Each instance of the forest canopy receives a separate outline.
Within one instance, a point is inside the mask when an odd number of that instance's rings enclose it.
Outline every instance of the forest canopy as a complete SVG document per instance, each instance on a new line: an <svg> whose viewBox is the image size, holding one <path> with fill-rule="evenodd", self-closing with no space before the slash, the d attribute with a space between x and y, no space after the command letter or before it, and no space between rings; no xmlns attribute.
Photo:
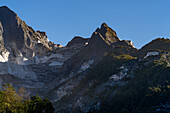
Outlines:
<svg viewBox="0 0 170 113"><path fill-rule="evenodd" d="M41 99L38 95L34 96L33 95L30 99L25 97L20 94L17 93L14 87L13 87L9 84L5 84L2 87L1 91L0 89L0 113L52 113L56 110L53 107L52 103L48 100L50 99ZM19 91L22 92L22 95L24 91L22 87L22 90Z"/></svg>

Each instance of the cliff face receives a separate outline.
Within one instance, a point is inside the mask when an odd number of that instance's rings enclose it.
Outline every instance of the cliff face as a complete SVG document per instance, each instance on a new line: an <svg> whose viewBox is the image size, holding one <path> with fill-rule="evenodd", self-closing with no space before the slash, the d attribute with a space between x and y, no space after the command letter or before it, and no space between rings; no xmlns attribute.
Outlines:
<svg viewBox="0 0 170 113"><path fill-rule="evenodd" d="M99 34L104 41L108 44L110 45L110 44L120 41L120 40L117 36L116 32L112 29L105 23L104 22L101 26L101 28L96 30L97 34L98 32Z"/></svg>
<svg viewBox="0 0 170 113"><path fill-rule="evenodd" d="M0 8L0 16L1 14L0 21L0 36L2 45L0 45L10 53L9 56L8 60L11 62L19 63L22 62L22 59L30 59L36 55L38 56L42 56L46 54L48 51L52 51L52 49L48 44L48 39L45 33L38 31L36 32L23 21L19 18L17 14L10 10L8 7L4 6ZM43 52L42 50L43 48Z"/></svg>
<svg viewBox="0 0 170 113"><path fill-rule="evenodd" d="M136 49L131 41L124 40L120 40L114 30L112 29L105 23L95 30L90 38L85 38L77 36L72 39L67 45L63 47L59 44L55 44L49 41L45 32L39 31L35 31L23 21L12 11L7 6L0 7L0 86L5 83L10 83L17 89L24 87L31 96L37 94L42 97L46 97L52 100L57 112L86 112L94 110L97 112L102 112L102 110L108 112L116 112L117 109L122 107L126 109L126 105L122 101L119 95L127 102L130 98L134 102L132 107L127 108L130 112L138 105L131 98L136 98L143 101L135 96L142 93L138 90L132 90L134 89L147 90L150 84L153 86L158 83L154 81L165 82L157 76L154 72L154 70L162 69L165 71L160 71L161 76L163 76L169 81L168 75L170 63L170 43L169 39L156 39L146 45L139 50ZM152 73L147 74L147 70L153 71ZM148 85L146 80L151 81ZM125 94L129 95L127 99ZM114 103L118 103L121 102L121 105ZM143 76L139 76L141 72ZM128 92L124 92L126 88ZM142 84L142 85L136 83L138 82ZM115 109L112 109L113 105Z"/></svg>
<svg viewBox="0 0 170 113"><path fill-rule="evenodd" d="M80 44L83 46L80 52L79 52L68 60L63 66L63 72L68 72L69 69L69 73L73 71L78 71L83 63L90 61L88 60L93 60L94 62L92 63L97 64L103 57L105 52L108 52L112 50L112 48L111 44L117 42L121 40L117 37L116 32L109 27L108 27L106 23L102 24L100 30L98 27L96 30L92 35L91 38L87 39L74 38L72 41L72 42L76 42L76 41L78 42L73 44L76 45ZM68 46L72 43L70 42L69 41Z"/></svg>

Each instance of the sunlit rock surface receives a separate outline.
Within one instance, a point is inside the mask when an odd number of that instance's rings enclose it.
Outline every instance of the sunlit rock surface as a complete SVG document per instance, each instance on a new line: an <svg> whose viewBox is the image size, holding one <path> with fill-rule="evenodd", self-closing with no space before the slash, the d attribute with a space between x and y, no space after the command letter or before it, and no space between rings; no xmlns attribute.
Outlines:
<svg viewBox="0 0 170 113"><path fill-rule="evenodd" d="M165 67L170 67L170 56L169 49L170 41L167 39L157 39L144 46L138 51L130 40L120 40L117 35L116 32L105 23L102 24L101 27L96 29L93 33L90 38L85 38L77 36L72 39L66 46L62 46L59 44L55 44L49 40L45 32L34 30L18 17L18 15L5 6L2 7L0 7L0 86L5 83L10 83L17 89L24 87L29 95L33 95L37 94L45 98L49 98L53 103L56 109L56 112L70 112L74 111L78 113L80 111L85 113L93 109L97 111L100 110L103 99L112 98L119 90L119 88L125 86L129 81L127 80L133 79L134 73L146 66L150 65L156 60L161 60L166 63ZM161 51L153 50L155 49L160 49ZM128 62L123 62L124 60L128 60ZM125 55L122 59L121 55ZM157 62L161 64L161 62Z"/></svg>

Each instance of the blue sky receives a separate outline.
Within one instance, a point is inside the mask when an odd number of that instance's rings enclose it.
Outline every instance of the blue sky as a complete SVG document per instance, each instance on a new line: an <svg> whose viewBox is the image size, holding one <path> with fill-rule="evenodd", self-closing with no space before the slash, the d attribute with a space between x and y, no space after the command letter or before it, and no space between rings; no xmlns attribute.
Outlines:
<svg viewBox="0 0 170 113"><path fill-rule="evenodd" d="M170 38L170 1L166 0L0 0L0 6L6 5L7 6L19 15L19 17L35 30L41 30L46 32L50 40L54 42L59 44L66 45L68 41L69 41L75 36L90 37L95 30L104 22L108 24L111 28L117 32L119 38L123 40L123 39L128 40L132 40L136 48L141 48L145 44L156 38L161 37Z"/></svg>

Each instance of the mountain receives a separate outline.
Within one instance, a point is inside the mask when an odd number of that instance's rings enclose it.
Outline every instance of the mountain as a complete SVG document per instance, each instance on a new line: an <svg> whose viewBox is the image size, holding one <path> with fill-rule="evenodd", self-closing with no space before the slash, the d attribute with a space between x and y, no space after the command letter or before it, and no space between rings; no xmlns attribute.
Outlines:
<svg viewBox="0 0 170 113"><path fill-rule="evenodd" d="M62 46L49 41L45 32L34 30L18 17L18 15L5 6L2 7L0 7L0 87L5 83L10 83L17 89L24 88L30 96L37 94L43 98L48 98L52 101L55 108L55 112L66 113L70 112L81 113L93 112L102 113L124 112L127 113L133 112L135 113L154 112L157 106L164 105L169 102L170 96L169 98L170 64L170 39L159 38L152 41L144 46L140 49L136 49L131 40L120 40L117 35L116 32L105 23L95 30L90 38L84 38L76 35L66 46Z"/></svg>
<svg viewBox="0 0 170 113"><path fill-rule="evenodd" d="M7 50L6 51L6 54L9 54L7 58L10 62L14 62L20 64L24 63L24 61L30 59L35 56L40 56L45 55L48 51L52 51L52 47L49 46L49 42L45 32L41 32L39 31L35 32L30 26L26 25L26 23L19 18L17 14L10 10L8 7L4 6L0 8L0 12L1 18L0 17L1 36L1 42L3 49Z"/></svg>
<svg viewBox="0 0 170 113"><path fill-rule="evenodd" d="M156 38L158 39L153 40L149 43L142 47L138 52L138 57L144 57L147 53L148 51L153 50L161 51L162 50L166 51L170 51L170 40L168 39L160 38Z"/></svg>

